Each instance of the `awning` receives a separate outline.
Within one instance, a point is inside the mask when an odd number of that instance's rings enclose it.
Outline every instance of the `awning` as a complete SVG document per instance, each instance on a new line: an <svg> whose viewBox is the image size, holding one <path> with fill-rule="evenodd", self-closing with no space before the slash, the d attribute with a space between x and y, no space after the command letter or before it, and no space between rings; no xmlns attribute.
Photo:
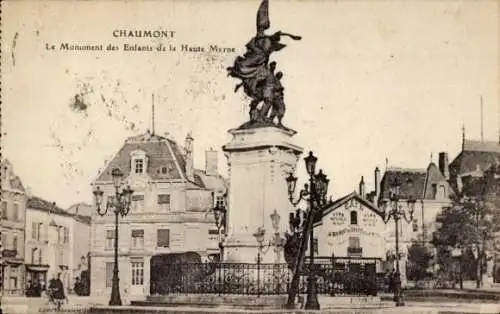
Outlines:
<svg viewBox="0 0 500 314"><path fill-rule="evenodd" d="M48 268L49 270L49 265L41 265L31 264L27 264L26 267L28 271L37 272L47 272Z"/></svg>

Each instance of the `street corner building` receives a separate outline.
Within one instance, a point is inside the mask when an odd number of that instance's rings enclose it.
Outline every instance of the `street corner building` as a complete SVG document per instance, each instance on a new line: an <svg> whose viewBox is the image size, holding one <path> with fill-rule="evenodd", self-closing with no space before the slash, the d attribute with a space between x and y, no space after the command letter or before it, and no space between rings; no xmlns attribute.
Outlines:
<svg viewBox="0 0 500 314"><path fill-rule="evenodd" d="M116 193L111 171L118 168L123 174L123 186L129 186L133 190L129 214L120 218L118 232L118 256L120 287L121 294L129 298L141 297L157 293L157 289L161 284L155 273L160 274L167 263L176 262L202 262L212 259L219 259L218 232L212 210L217 205L223 206L227 189L227 182L218 172L218 152L211 149L205 152L205 170L195 169L194 164L193 137L188 133L183 147L167 136L161 136L148 132L126 139L122 147L98 175L93 184L95 189L99 188L103 193L103 207L107 203L112 204ZM92 218L91 243L91 296L102 296L111 294L114 260L114 242L115 236L114 213L111 208L106 215L100 216L95 209Z"/></svg>
<svg viewBox="0 0 500 314"><path fill-rule="evenodd" d="M4 294L15 295L22 295L24 292L25 271L24 262L25 249L24 251L25 233L26 191L19 177L14 173L12 164L6 159L1 162L1 208L2 222L0 227L1 233L1 283Z"/></svg>
<svg viewBox="0 0 500 314"><path fill-rule="evenodd" d="M71 212L56 206L55 202L51 202L36 196L28 195L26 210L26 230L25 255L26 277L26 294L31 297L37 297L47 287L50 280L59 274L67 293L75 293L74 289L76 278L80 278L82 271L87 269L90 246L90 216L81 215L77 210Z"/></svg>
<svg viewBox="0 0 500 314"><path fill-rule="evenodd" d="M356 192L353 192L334 201L315 217L315 230L317 238L313 240L316 244L314 248L318 257L314 258L319 262L332 263L336 269L350 272L375 274L381 272L383 260L385 256L385 246L383 213L370 201Z"/></svg>

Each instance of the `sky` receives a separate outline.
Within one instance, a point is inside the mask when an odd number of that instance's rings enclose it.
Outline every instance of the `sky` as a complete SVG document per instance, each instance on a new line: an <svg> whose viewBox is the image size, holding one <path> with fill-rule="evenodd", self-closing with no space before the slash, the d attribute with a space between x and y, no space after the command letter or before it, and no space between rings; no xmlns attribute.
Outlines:
<svg viewBox="0 0 500 314"><path fill-rule="evenodd" d="M152 94L155 102L155 133L167 133L181 144L189 131L194 136L195 166L204 168L204 151L212 147L218 150L231 139L228 130L247 122L249 101L241 91L233 93L237 80L227 76L226 67L231 66L235 58L245 52L244 46L255 34L255 17L260 0L213 1L100 1L71 2L53 1L7 1L2 3L2 113L2 157L12 162L15 172L33 194L67 207L76 202L92 202L91 182L122 145L125 139L152 128ZM485 140L499 140L499 94L500 4L496 1L374 1L285 1L271 0L269 5L271 25L268 33L280 30L302 36L302 41L283 40L287 47L271 56L284 76L286 112L283 123L298 132L294 137L295 143L318 156L318 165L330 178L330 192L335 199L356 189L361 176L365 176L368 191L373 188L373 170L377 165L384 171L386 163L394 167L423 168L442 151L448 152L451 160L460 152L462 124L469 139L480 139L481 129L480 97L483 96L483 132ZM65 42L72 44L156 45L177 46L177 52L85 51L60 51L59 46ZM112 31L121 30L167 30L176 32L172 38L113 38ZM234 53L180 52L182 44L206 47L211 44L235 49ZM72 107L76 94L81 95L86 108ZM224 175L228 169L222 152L219 156L219 168ZM306 175L301 160L296 175L303 181ZM56 50L47 50L47 46L56 45Z"/></svg>

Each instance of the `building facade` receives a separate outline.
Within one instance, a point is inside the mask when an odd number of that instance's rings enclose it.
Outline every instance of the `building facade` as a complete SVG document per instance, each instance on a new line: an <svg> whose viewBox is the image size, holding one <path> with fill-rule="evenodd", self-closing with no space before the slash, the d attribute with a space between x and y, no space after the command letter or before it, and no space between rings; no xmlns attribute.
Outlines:
<svg viewBox="0 0 500 314"><path fill-rule="evenodd" d="M455 193L449 183L449 170L448 157L446 153L439 153L439 166L432 161L426 169L387 168L381 180L378 200L379 208L384 211L389 211L391 206L390 197L391 186L396 180L400 185L400 192L398 206L409 214L408 200L412 198L416 201L412 220L408 222L403 218L399 220L398 229L401 279L404 287L407 283L406 270L407 269L408 249L413 243L417 242L431 248L432 233L436 230L436 218L443 208L451 204L451 196ZM395 254L395 244L396 240L395 223L392 218L386 225L387 260L390 268L394 268L396 263Z"/></svg>
<svg viewBox="0 0 500 314"><path fill-rule="evenodd" d="M337 265L341 264L346 267L358 265L364 265L364 267L372 267L372 271L380 272L382 269L382 261L385 257L386 250L384 232L385 226L383 218L383 213L373 204L355 192L353 192L335 201L322 212L322 219L315 222L315 242L317 242L317 246L315 254L321 259L330 260L334 258Z"/></svg>
<svg viewBox="0 0 500 314"><path fill-rule="evenodd" d="M467 140L464 133L462 140L462 149L455 159L450 164L450 185L459 193L468 188L468 182L474 181L474 179L483 178L493 170L494 175L497 176L500 174L500 142L490 141ZM489 251L485 253L488 257L486 273L483 278L483 282L487 283L500 282L500 233L498 233L494 241L494 245L489 246ZM497 190L497 197L500 195ZM500 211L500 208L495 209Z"/></svg>
<svg viewBox="0 0 500 314"><path fill-rule="evenodd" d="M15 175L12 164L8 160L4 160L1 165L2 169L1 174L1 208L2 222L0 227L2 248L1 271L2 276L1 281L4 294L11 294L20 295L24 293L24 279L25 275L24 258L25 227L26 205L26 193L22 183L19 177Z"/></svg>
<svg viewBox="0 0 500 314"><path fill-rule="evenodd" d="M66 293L72 293L75 279L81 270L81 257L87 257L90 245L90 217L81 216L70 213L50 202L36 196L32 196L27 200L25 261L27 272L27 284L47 287L49 280L60 274Z"/></svg>
<svg viewBox="0 0 500 314"><path fill-rule="evenodd" d="M184 149L171 139L146 132L139 136L128 138L117 154L99 174L93 185L104 192L104 202L112 202L115 195L115 188L112 182L111 171L118 167L124 175L124 185L128 185L134 190L130 212L127 216L119 218L119 271L121 293L130 297L143 296L155 293L158 278L151 274L160 270L163 260L178 255L186 254L197 257L192 261L200 261L207 258L210 254L218 252L218 231L214 222L212 209L217 202L222 203L227 190L226 180L217 173L217 152L211 150L206 153L206 170L195 169L193 163L193 137L187 135ZM91 277L92 295L108 295L111 291L114 249L114 214L111 209L106 215L100 216L95 211L92 217L91 248Z"/></svg>

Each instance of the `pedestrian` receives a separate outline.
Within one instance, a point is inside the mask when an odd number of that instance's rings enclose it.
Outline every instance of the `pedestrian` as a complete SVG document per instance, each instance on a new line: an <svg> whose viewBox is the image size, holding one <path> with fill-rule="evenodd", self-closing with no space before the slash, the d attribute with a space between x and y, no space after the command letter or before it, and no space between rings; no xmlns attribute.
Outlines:
<svg viewBox="0 0 500 314"><path fill-rule="evenodd" d="M51 302L55 303L58 308L59 309L61 305L64 300L68 303L68 300L65 294L63 284L60 278L60 273L58 273L56 278L51 279L50 283L49 284L49 302Z"/></svg>

